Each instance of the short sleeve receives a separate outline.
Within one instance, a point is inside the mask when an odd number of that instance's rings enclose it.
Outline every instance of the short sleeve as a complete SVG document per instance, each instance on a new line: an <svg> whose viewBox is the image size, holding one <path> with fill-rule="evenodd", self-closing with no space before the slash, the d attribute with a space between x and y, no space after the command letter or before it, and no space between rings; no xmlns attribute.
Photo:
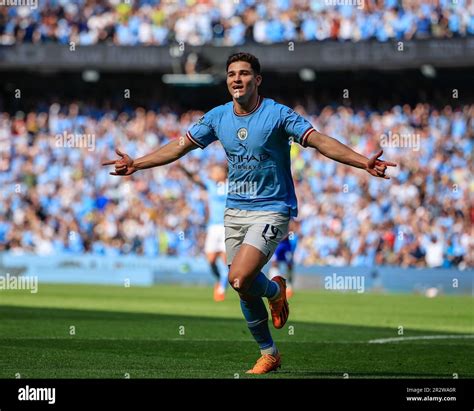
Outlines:
<svg viewBox="0 0 474 411"><path fill-rule="evenodd" d="M217 140L217 137L215 133L214 128L212 125L212 110L202 117L193 125L189 129L186 134L187 138L188 138L194 143L202 149L203 149L213 142Z"/></svg>
<svg viewBox="0 0 474 411"><path fill-rule="evenodd" d="M284 129L287 135L295 138L293 139L304 147L308 146L307 145L307 139L311 132L315 130L311 123L304 118L293 110L283 105L281 117L282 115Z"/></svg>

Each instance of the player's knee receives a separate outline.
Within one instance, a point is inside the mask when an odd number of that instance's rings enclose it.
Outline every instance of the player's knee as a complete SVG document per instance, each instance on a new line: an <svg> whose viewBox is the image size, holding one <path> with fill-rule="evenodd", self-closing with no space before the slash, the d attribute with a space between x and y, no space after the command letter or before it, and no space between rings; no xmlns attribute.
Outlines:
<svg viewBox="0 0 474 411"><path fill-rule="evenodd" d="M247 280L245 275L237 270L232 270L229 272L228 281L232 288L238 292L243 292L247 289L248 285L248 280Z"/></svg>

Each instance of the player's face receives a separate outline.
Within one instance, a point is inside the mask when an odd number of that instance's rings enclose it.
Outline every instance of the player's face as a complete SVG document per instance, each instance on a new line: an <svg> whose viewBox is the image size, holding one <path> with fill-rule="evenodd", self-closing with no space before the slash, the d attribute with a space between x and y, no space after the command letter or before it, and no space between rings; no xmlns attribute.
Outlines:
<svg viewBox="0 0 474 411"><path fill-rule="evenodd" d="M257 93L257 87L261 84L262 78L260 75L255 75L251 66L250 63L242 61L238 61L229 65L227 72L227 84L229 92L233 97L236 100L240 102L247 102L254 93Z"/></svg>

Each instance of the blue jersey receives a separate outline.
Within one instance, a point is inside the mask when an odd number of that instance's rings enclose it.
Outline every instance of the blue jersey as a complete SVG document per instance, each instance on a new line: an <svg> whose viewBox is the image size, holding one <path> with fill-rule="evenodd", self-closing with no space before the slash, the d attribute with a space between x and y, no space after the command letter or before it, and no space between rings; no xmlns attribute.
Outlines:
<svg viewBox="0 0 474 411"><path fill-rule="evenodd" d="M291 109L270 99L259 97L256 107L250 112L244 115L234 113L233 102L216 107L204 115L186 134L188 138L202 149L218 139L222 144L228 159L229 169L227 207L248 210L275 211L293 216L297 216L297 201L291 172L290 151L290 144L294 141L306 146L307 137L314 129L310 123Z"/></svg>
<svg viewBox="0 0 474 411"><path fill-rule="evenodd" d="M275 257L278 262L283 262L292 263L293 261L294 254L297 244L297 235L294 233L290 240L290 236L288 235L283 239L279 243L275 251Z"/></svg>
<svg viewBox="0 0 474 411"><path fill-rule="evenodd" d="M208 225L213 225L217 224L222 225L224 224L224 214L226 203L226 183L218 183L210 179L202 178L203 182L206 188L208 195L208 208L209 212Z"/></svg>
<svg viewBox="0 0 474 411"><path fill-rule="evenodd" d="M279 243L275 251L275 255L276 261L281 262L288 262L286 263L292 262L293 255L290 242L289 241L288 237L286 237Z"/></svg>

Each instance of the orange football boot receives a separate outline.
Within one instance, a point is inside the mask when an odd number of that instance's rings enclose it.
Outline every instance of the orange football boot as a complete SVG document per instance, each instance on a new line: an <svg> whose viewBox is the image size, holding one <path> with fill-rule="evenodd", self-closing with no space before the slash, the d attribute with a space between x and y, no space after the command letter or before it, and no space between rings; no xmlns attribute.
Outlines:
<svg viewBox="0 0 474 411"><path fill-rule="evenodd" d="M214 291L213 298L214 296L214 301L219 302L224 301L225 299L225 292L223 292L221 288L219 283L216 283L214 287Z"/></svg>
<svg viewBox="0 0 474 411"><path fill-rule="evenodd" d="M286 288L286 281L283 277L279 276L275 276L272 280L278 283L280 287L280 296L273 300L269 300L269 304L272 317L272 321L275 328L279 329L283 327L288 319L289 313L289 306L287 301Z"/></svg>
<svg viewBox="0 0 474 411"><path fill-rule="evenodd" d="M257 361L253 368L245 372L248 374L265 374L270 372L275 371L279 368L281 368L281 358L279 353L274 356L270 354L265 354L260 357Z"/></svg>

